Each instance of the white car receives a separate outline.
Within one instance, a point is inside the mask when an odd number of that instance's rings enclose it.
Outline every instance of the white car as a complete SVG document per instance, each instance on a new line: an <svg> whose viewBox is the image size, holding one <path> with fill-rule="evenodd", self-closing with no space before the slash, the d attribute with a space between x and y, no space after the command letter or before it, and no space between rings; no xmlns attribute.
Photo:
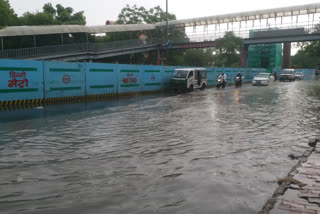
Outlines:
<svg viewBox="0 0 320 214"><path fill-rule="evenodd" d="M262 86L267 86L269 83L270 82L274 81L274 77L269 73L259 73L258 75L254 77L252 81L252 85L257 86L261 85Z"/></svg>
<svg viewBox="0 0 320 214"><path fill-rule="evenodd" d="M295 72L295 80L303 80L304 76L302 72Z"/></svg>

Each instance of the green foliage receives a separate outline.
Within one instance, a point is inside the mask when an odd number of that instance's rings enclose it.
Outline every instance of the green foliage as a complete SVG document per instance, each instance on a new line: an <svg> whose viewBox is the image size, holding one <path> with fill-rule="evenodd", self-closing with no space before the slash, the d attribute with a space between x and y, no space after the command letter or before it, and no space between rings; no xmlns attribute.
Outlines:
<svg viewBox="0 0 320 214"><path fill-rule="evenodd" d="M238 37L235 36L233 32L226 32L223 38L216 39L216 52L217 52L214 58L214 65L218 67L239 67L240 57L240 50L242 43L242 39Z"/></svg>
<svg viewBox="0 0 320 214"><path fill-rule="evenodd" d="M184 58L184 65L189 66L195 66L206 67L211 66L213 61L214 61L213 50L214 49L210 48L208 49L190 49L186 51Z"/></svg>
<svg viewBox="0 0 320 214"><path fill-rule="evenodd" d="M57 10L53 7L51 3L48 3L44 5L43 8L43 12L50 14L53 16L55 16L55 15L57 12Z"/></svg>
<svg viewBox="0 0 320 214"><path fill-rule="evenodd" d="M117 24L149 24L154 23L161 22L166 20L166 13L159 7L161 6L157 6L148 10L147 10L143 7L137 7L137 5L129 6L131 5L126 5L126 7L122 9L120 14L118 16ZM176 16L173 14L168 13L168 20L176 20Z"/></svg>
<svg viewBox="0 0 320 214"><path fill-rule="evenodd" d="M8 0L0 0L0 28L2 28L6 26L9 26L16 25L18 20L17 17L17 16L14 12L14 11L11 7Z"/></svg>
<svg viewBox="0 0 320 214"><path fill-rule="evenodd" d="M126 5L126 7L122 9L120 14L118 16L117 24L150 24L155 23L162 22L166 20L166 12L159 6L157 6L148 10L143 7L137 7L137 5L129 6L131 5ZM170 38L184 38L186 37L184 28L176 29L178 28L170 28L168 34ZM162 28L157 31L153 31L143 32L150 38L154 37L161 38L165 38L165 30L166 29ZM128 32L117 35L117 38L124 39L130 39ZM176 20L176 15L168 13L168 20ZM137 32L138 34L134 36L137 38L137 35L141 34L141 32Z"/></svg>
<svg viewBox="0 0 320 214"><path fill-rule="evenodd" d="M83 11L75 13L71 7L66 7L66 8L59 4L54 8L49 2L42 7L43 11L34 13L26 12L21 17L17 17L17 16L11 8L7 0L0 0L0 29L2 25L3 26L36 25L63 25L61 24L69 25L67 24L86 25L86 19ZM10 37L4 39L5 49L26 48L30 47L34 47L34 36L23 36L21 37ZM36 38L36 46L58 45L62 43L61 35L37 35ZM63 35L63 40L64 44L86 42L86 34L73 34L71 38L67 35Z"/></svg>
<svg viewBox="0 0 320 214"><path fill-rule="evenodd" d="M302 49L297 52L297 54L291 57L291 64L293 67L302 68L318 68L320 64L320 55L314 55L305 50Z"/></svg>
<svg viewBox="0 0 320 214"><path fill-rule="evenodd" d="M70 7L64 7L60 4L56 4L56 9L50 4L52 3L48 3L43 6L43 11L34 13L26 12L23 16L19 18L20 20L20 24L23 25L56 25L67 24L85 25L86 23L86 19L83 11L78 12L73 14L74 10Z"/></svg>
<svg viewBox="0 0 320 214"><path fill-rule="evenodd" d="M291 63L292 67L307 68L316 68L318 69L320 65L320 42L318 41L312 41L314 42L304 43L300 48L300 49L295 56L292 56ZM320 24L315 25L315 32L313 33L320 33Z"/></svg>
<svg viewBox="0 0 320 214"><path fill-rule="evenodd" d="M55 24L55 20L53 16L51 14L44 12L38 12L34 14L29 12L25 13L24 13L22 17L20 17L20 24L23 25L51 25Z"/></svg>
<svg viewBox="0 0 320 214"><path fill-rule="evenodd" d="M120 14L118 16L117 24L149 24L161 22L166 21L166 12L159 6L157 6L148 10L143 7L139 7L136 5L131 6L126 4L126 7L122 9ZM166 32L164 28L159 28L158 30L143 32L124 32L114 34L116 40L137 39L141 34L145 34L149 38L159 38L164 40ZM121 58L122 62L126 61L128 63L132 62L138 64L156 64L157 60L156 52L148 52L148 54L144 53L139 54L135 54L134 57L130 56L126 58ZM168 61L168 64L175 65L184 65L185 61L184 57L189 55L193 53L193 51L177 50L170 50L167 57ZM169 28L168 35L170 39L179 40L183 39L184 41L187 37L184 28ZM176 20L176 15L168 13L168 20ZM111 39L113 37L109 35ZM194 56L198 54L193 54ZM119 60L116 61L120 62Z"/></svg>
<svg viewBox="0 0 320 214"><path fill-rule="evenodd" d="M185 62L185 55L186 51L181 49L182 50L176 49L172 49L174 50L169 50L167 56L167 64L172 66L181 65L183 66Z"/></svg>

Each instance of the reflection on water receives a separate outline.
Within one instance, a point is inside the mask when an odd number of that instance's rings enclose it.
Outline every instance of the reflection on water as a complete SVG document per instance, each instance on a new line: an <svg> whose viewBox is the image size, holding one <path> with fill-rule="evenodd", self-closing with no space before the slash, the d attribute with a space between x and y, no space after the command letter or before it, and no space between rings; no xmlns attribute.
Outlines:
<svg viewBox="0 0 320 214"><path fill-rule="evenodd" d="M320 89L318 81L302 81L293 83L276 83L268 87L254 87L247 85L239 89L228 87L224 90L211 89L184 94L168 95L139 96L105 102L49 106L35 109L7 112L0 112L0 213L147 213L257 213L276 188L275 177L285 176L295 163L286 156L292 153L299 155L304 151L309 138L319 134L320 108Z"/></svg>

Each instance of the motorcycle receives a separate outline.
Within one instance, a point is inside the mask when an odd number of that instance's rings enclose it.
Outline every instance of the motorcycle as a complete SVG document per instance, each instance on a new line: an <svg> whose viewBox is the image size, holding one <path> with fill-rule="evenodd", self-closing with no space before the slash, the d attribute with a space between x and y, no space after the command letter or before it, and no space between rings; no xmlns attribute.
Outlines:
<svg viewBox="0 0 320 214"><path fill-rule="evenodd" d="M235 87L238 88L236 87L241 87L242 85L242 78L241 80L239 76L237 76L235 80Z"/></svg>
<svg viewBox="0 0 320 214"><path fill-rule="evenodd" d="M218 90L221 86L222 89L225 88L226 84L226 81L221 78L218 78L217 81L217 86L216 86Z"/></svg>

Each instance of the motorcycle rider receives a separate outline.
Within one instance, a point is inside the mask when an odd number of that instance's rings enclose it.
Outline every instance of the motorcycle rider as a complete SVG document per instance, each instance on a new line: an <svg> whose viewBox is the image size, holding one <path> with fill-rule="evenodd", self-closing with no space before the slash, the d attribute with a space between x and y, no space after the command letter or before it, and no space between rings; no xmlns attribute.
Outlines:
<svg viewBox="0 0 320 214"><path fill-rule="evenodd" d="M225 87L227 78L226 74L223 72L218 76L217 80L218 79L221 79L222 81L221 85L224 87Z"/></svg>
<svg viewBox="0 0 320 214"><path fill-rule="evenodd" d="M218 77L219 80L221 78L224 82L224 84L227 80L227 77L225 73L223 71Z"/></svg>
<svg viewBox="0 0 320 214"><path fill-rule="evenodd" d="M242 76L240 72L238 72L236 76L236 78L239 77L240 83L241 86L242 84Z"/></svg>
<svg viewBox="0 0 320 214"><path fill-rule="evenodd" d="M274 79L275 82L277 79L277 73L275 72L273 73Z"/></svg>

